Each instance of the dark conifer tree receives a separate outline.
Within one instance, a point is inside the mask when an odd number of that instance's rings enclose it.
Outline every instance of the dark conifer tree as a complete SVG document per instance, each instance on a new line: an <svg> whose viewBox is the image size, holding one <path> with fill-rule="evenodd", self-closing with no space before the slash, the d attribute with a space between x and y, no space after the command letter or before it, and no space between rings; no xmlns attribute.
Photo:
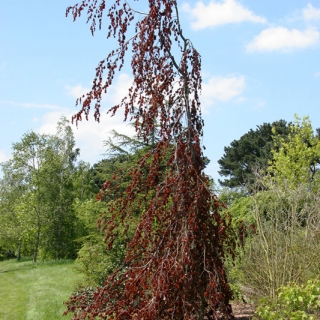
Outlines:
<svg viewBox="0 0 320 320"><path fill-rule="evenodd" d="M272 131L272 127L274 127L277 134L284 137L288 136L290 123L283 120L279 120L272 123L265 123L259 126L254 130L251 129L239 139L231 142L230 146L224 148L224 155L218 162L220 166L219 174L227 178L223 180L219 180L219 183L223 186L232 188L237 187L250 186L254 180L254 171L257 169L267 169L269 160L272 160L272 155L271 151L273 147Z"/></svg>

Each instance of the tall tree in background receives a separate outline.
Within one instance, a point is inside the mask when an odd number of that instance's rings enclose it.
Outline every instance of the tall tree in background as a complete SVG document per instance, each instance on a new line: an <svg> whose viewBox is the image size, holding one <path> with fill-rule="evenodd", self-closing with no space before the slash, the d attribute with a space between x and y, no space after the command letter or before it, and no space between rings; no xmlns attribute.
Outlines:
<svg viewBox="0 0 320 320"><path fill-rule="evenodd" d="M230 222L221 217L217 209L218 203L210 190L208 180L203 171L204 165L201 143L203 132L203 122L200 109L201 73L200 55L183 33L180 23L177 2L173 0L148 0L148 12L140 13L131 8L127 1L116 0L106 9L106 1L85 0L67 9L67 15L71 13L75 21L86 9L92 34L96 32L97 23L100 29L105 11L110 20L108 38L116 37L119 47L98 64L92 90L77 101L82 108L73 118L78 122L84 114L88 119L90 108L94 107L94 117L99 122L102 94L107 92L114 79L115 72L123 67L126 53L132 49L131 65L134 79L127 96L108 112L114 115L120 107L124 108L124 117L133 120L138 137L147 141L155 127L155 122L159 124L159 141L126 174L130 174L132 179L125 192L119 191L120 176L115 175L113 180L104 184L104 193L113 193L113 201L108 202L109 212L100 221L101 228L105 229L108 248L112 248L119 230L124 230L122 236L127 238L125 266L111 274L106 280L103 287L97 288L93 297L82 294L72 296L68 303L68 310L74 313L74 319L81 319L99 317L106 319L200 319L216 319L218 315L228 319L232 318L229 302L232 294L227 282L223 261L226 250L232 250L232 243L228 240L227 231ZM130 223L137 208L138 201L141 217L133 237L128 236ZM133 36L129 35L132 23L135 23ZM168 168L163 172L163 165Z"/></svg>
<svg viewBox="0 0 320 320"><path fill-rule="evenodd" d="M47 224L44 236L46 243L44 247L44 256L58 259L75 257L75 227L76 221L73 209L73 204L75 195L73 182L76 169L76 161L80 150L75 148L75 143L73 133L68 120L63 116L57 124L57 133L49 137L45 157L45 161L41 168L42 173L45 180L45 199L48 209L48 218L50 222Z"/></svg>
<svg viewBox="0 0 320 320"><path fill-rule="evenodd" d="M244 134L240 139L232 141L230 146L224 148L224 155L218 162L220 166L219 174L228 178L223 180L219 180L219 183L223 186L232 188L237 187L249 186L255 179L254 174L255 170L267 169L268 165L268 161L272 160L272 155L271 151L273 147L273 134L283 137L287 137L290 131L289 127L290 124L283 120L279 120L272 123L265 123L259 126L254 130L250 129L248 133ZM274 133L272 132L272 128L274 128Z"/></svg>
<svg viewBox="0 0 320 320"><path fill-rule="evenodd" d="M0 216L1 220L0 237L0 248L1 248L7 251L16 250L17 260L20 260L21 254L21 247L23 239L28 232L28 228L26 226L26 222L19 209L27 190L26 186L23 182L24 176L22 169L17 171L13 169L13 161L11 160L1 164L2 177L0 180Z"/></svg>
<svg viewBox="0 0 320 320"><path fill-rule="evenodd" d="M75 231L77 221L74 214L73 203L76 196L74 184L77 168L75 163L79 150L75 148L73 134L68 121L62 117L58 124L56 135L43 135L32 132L26 133L19 142L13 144L12 159L0 165L4 176L0 180L0 223L2 227L0 234L0 246L3 242L11 249L16 249L19 258L21 246L23 244L23 252L29 254L32 247L33 261L36 262L40 253L42 258L48 257L57 259L75 257L76 250L74 241L76 237Z"/></svg>
<svg viewBox="0 0 320 320"><path fill-rule="evenodd" d="M37 261L41 239L42 232L48 220L47 215L49 209L45 200L46 192L46 188L45 177L42 171L42 166L46 160L45 154L46 156L48 137L45 135L39 135L34 132L29 132L22 137L21 141L13 144L13 149L11 167L11 174L16 175L20 173L22 175L20 181L21 185L26 189L25 193L21 195L23 199L19 208L24 220L25 227L30 230L29 238L32 238L33 246L33 262Z"/></svg>

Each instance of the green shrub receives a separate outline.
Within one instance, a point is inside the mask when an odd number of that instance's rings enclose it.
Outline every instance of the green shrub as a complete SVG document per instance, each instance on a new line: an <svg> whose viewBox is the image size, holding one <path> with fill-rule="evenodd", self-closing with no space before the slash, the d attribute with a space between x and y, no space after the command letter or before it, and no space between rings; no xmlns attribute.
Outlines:
<svg viewBox="0 0 320 320"><path fill-rule="evenodd" d="M266 191L258 191L252 197L250 213L255 219L254 224L257 232L245 240L244 257L241 262L241 268L245 276L242 285L252 290L250 298L257 300L262 297L269 296L271 300L276 300L278 288L289 283L304 284L308 279L312 279L319 275L320 257L320 238L319 234L320 216L320 190L312 192L304 184L292 189L289 183L280 185L269 178Z"/></svg>
<svg viewBox="0 0 320 320"><path fill-rule="evenodd" d="M76 261L79 271L84 274L85 282L85 286L92 286L103 285L106 278L109 274L117 268L122 267L123 262L125 255L125 251L121 240L116 240L112 249L108 251L106 249L106 244L104 243L102 238L97 236L97 237L89 239L85 242L81 248L78 253L78 257Z"/></svg>
<svg viewBox="0 0 320 320"><path fill-rule="evenodd" d="M0 261L6 260L14 258L16 258L15 252L13 250L7 249L0 247Z"/></svg>
<svg viewBox="0 0 320 320"><path fill-rule="evenodd" d="M320 313L320 280L310 280L304 285L299 286L296 284L291 284L287 286L280 287L278 290L278 295L276 300L274 301L269 298L261 300L255 314L255 319L267 320L282 319L300 320L305 319L319 319Z"/></svg>

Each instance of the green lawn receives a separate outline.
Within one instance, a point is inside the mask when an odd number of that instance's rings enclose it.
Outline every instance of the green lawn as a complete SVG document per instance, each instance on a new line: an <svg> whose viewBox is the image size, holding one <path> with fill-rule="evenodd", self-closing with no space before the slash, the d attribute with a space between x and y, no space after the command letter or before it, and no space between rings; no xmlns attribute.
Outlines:
<svg viewBox="0 0 320 320"><path fill-rule="evenodd" d="M76 271L73 261L61 261L39 262L33 265L32 261L25 261L17 262L16 260L0 261L0 319L5 320L40 320L69 319L72 317L61 317L66 307L62 304L69 296L75 288L78 282L82 281L82 276Z"/></svg>

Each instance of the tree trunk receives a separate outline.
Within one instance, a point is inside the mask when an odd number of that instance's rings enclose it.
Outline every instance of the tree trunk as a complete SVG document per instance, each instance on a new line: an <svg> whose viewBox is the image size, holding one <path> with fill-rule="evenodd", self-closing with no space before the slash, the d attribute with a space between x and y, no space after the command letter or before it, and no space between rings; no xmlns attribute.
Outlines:
<svg viewBox="0 0 320 320"><path fill-rule="evenodd" d="M39 250L40 238L40 226L38 225L36 240L34 248L33 261L34 263L37 262L38 250Z"/></svg>
<svg viewBox="0 0 320 320"><path fill-rule="evenodd" d="M21 259L21 243L22 243L21 239L19 239L18 244L17 257L17 261L20 261Z"/></svg>
<svg viewBox="0 0 320 320"><path fill-rule="evenodd" d="M61 221L62 217L60 215L58 218L58 222L57 239L56 256L56 260L60 260L61 258L61 226L62 222ZM61 210L59 210L60 212L61 214Z"/></svg>

